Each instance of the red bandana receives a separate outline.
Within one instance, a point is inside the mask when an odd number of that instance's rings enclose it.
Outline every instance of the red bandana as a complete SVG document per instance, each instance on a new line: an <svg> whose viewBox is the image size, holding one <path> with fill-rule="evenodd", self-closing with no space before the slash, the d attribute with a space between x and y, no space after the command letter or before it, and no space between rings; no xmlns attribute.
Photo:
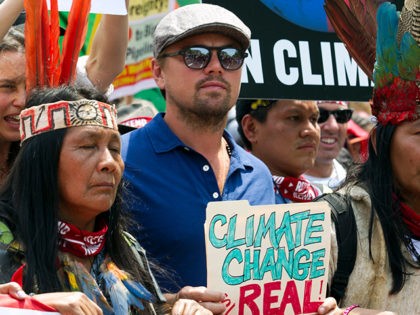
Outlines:
<svg viewBox="0 0 420 315"><path fill-rule="evenodd" d="M417 213L406 204L400 201L402 217L404 222L407 226L408 228L413 234L416 238L420 238L420 214Z"/></svg>
<svg viewBox="0 0 420 315"><path fill-rule="evenodd" d="M297 178L291 177L287 177L273 176L275 187L279 194L288 199L294 202L308 202L312 200L319 195L319 190L314 186L310 184L307 180L302 177Z"/></svg>
<svg viewBox="0 0 420 315"><path fill-rule="evenodd" d="M59 242L59 247L61 251L70 253L76 256L81 257L85 257L94 256L100 253L105 244L108 227L105 221L101 221L99 225L99 230L96 232L91 232L83 231L79 229L73 225L65 222L60 221L58 222Z"/></svg>

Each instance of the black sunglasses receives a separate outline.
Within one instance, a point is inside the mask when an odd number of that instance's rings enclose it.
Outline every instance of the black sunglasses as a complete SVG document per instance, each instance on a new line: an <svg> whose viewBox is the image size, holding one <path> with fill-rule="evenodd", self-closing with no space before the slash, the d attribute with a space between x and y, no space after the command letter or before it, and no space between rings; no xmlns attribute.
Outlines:
<svg viewBox="0 0 420 315"><path fill-rule="evenodd" d="M215 47L197 46L193 46L171 53L166 53L162 54L157 58L163 58L176 56L181 55L183 56L183 59L186 66L191 69L202 69L206 67L210 62L213 50L216 50L218 59L222 67L226 70L236 70L240 68L248 54L240 49L232 47Z"/></svg>
<svg viewBox="0 0 420 315"><path fill-rule="evenodd" d="M342 124L346 123L351 119L353 111L352 109L335 110L331 111L321 108L319 108L319 114L318 123L323 123L327 121L330 115L333 115L338 123Z"/></svg>

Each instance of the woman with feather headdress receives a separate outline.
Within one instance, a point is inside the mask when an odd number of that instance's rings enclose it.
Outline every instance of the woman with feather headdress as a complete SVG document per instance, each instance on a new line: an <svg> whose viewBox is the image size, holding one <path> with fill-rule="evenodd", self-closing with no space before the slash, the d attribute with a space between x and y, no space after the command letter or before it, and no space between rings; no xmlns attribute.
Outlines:
<svg viewBox="0 0 420 315"><path fill-rule="evenodd" d="M372 111L377 120L376 125L371 132L369 142L369 157L365 163L352 170L345 185L337 192L350 199L355 219L356 232L349 237L357 237L357 249L353 254L355 261L346 286L339 292L335 296L341 307L333 309L327 314L420 314L420 299L416 298L420 291L420 97L419 89L420 81L420 2L416 0L406 0L400 14L396 9L396 5L387 2L377 1L330 1L326 1L328 15L336 28L337 33L347 46L353 57L364 66L366 72L373 69L373 78L375 85L373 92ZM376 61L374 65L367 56L373 53L354 38L362 35L362 29L366 34L365 38L376 38ZM366 25L366 15L375 6L371 4L378 5L376 18L378 27L375 34L368 33ZM340 250L337 250L337 238L333 237L333 244L330 265L330 277L335 277L338 267L337 262L340 258ZM322 307L334 306L335 300L328 299ZM336 227L333 236L344 232ZM325 308L318 312L326 315ZM357 35L351 30L359 30ZM352 14L358 17L353 19Z"/></svg>
<svg viewBox="0 0 420 315"><path fill-rule="evenodd" d="M28 100L28 106L21 114L21 148L11 172L0 193L0 239L3 250L0 256L1 281L14 281L22 285L25 291L36 293L33 298L55 308L64 314L112 314L119 315L142 314L213 314L209 311L195 301L177 298L167 303L156 283L143 250L133 237L126 232L128 219L122 211L120 194L122 187L121 181L124 165L120 154L121 144L116 118L115 107L106 103L106 98L94 91L78 89L68 86L34 90ZM78 298L83 292L85 299L75 307L62 297L72 291ZM192 288L185 288L177 297L181 295Z"/></svg>

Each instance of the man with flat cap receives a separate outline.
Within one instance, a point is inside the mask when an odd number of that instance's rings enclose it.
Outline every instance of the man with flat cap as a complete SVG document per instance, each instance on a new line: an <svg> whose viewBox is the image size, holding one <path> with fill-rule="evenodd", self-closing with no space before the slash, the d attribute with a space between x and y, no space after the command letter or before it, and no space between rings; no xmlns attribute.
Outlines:
<svg viewBox="0 0 420 315"><path fill-rule="evenodd" d="M247 200L253 205L275 203L274 188L269 170L261 161L237 145L225 129L228 111L234 106L240 91L241 70L250 40L250 30L235 14L219 6L208 4L193 4L178 8L163 18L154 31L152 70L156 82L166 99L166 113L157 114L145 127L124 135L122 152L126 167L124 175L131 193L128 199L129 209L141 226L136 235L148 252L149 256L157 259L160 265L168 268L168 273L175 275L173 281L162 278L158 279L161 286L172 292L185 285L206 286L206 263L204 229L206 207L209 201Z"/></svg>

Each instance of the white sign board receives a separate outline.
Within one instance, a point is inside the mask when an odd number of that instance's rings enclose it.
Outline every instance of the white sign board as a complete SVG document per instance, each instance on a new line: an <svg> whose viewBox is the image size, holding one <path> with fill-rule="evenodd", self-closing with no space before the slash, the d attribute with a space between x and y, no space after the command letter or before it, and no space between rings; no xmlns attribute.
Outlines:
<svg viewBox="0 0 420 315"><path fill-rule="evenodd" d="M211 289L224 292L226 297L225 302L227 309L226 314L314 314L326 296L330 250L330 234L331 229L330 208L326 202L298 203L278 205L250 206L247 201L226 201L224 202L210 202L207 207L205 227L207 266L207 286Z"/></svg>

